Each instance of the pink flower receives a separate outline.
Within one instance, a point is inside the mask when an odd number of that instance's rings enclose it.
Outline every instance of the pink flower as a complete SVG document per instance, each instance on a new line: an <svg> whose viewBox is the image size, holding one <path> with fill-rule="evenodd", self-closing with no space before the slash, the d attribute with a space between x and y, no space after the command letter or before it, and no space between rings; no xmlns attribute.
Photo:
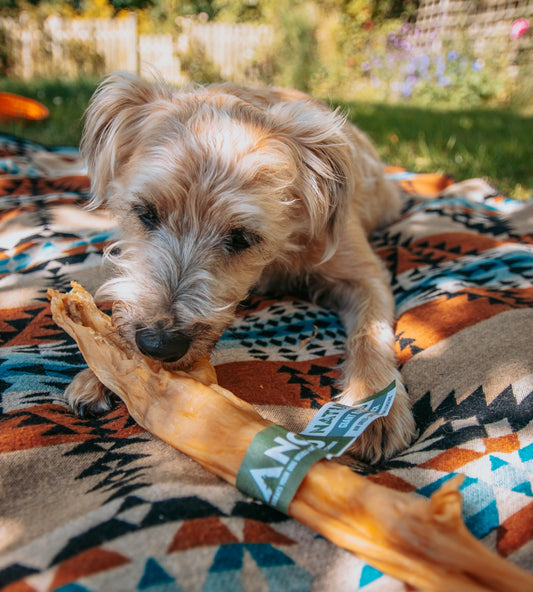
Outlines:
<svg viewBox="0 0 533 592"><path fill-rule="evenodd" d="M511 31L510 34L511 38L515 39L519 39L523 35L526 33L529 28L529 24L528 20L524 18L520 18L513 23L511 27Z"/></svg>

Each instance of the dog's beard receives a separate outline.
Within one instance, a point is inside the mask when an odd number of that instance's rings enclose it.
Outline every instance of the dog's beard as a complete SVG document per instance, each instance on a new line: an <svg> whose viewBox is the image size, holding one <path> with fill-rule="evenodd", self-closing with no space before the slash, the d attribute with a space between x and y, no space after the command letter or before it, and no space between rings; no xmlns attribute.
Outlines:
<svg viewBox="0 0 533 592"><path fill-rule="evenodd" d="M216 344L224 330L232 324L238 303L249 294L250 285L236 286L232 278L214 274L206 268L207 255L204 256L204 266L194 265L190 260L186 266L175 252L168 249L168 244L163 248L152 241L135 241L121 240L106 250L106 259L114 266L115 276L100 287L97 298L113 301L113 320L120 335L132 346L137 348L137 332L140 327L158 327L167 331L183 331L190 339L190 345L186 353L179 360L163 363L167 367L174 369L185 369L197 360L206 357ZM225 280L228 285L226 290L222 285Z"/></svg>

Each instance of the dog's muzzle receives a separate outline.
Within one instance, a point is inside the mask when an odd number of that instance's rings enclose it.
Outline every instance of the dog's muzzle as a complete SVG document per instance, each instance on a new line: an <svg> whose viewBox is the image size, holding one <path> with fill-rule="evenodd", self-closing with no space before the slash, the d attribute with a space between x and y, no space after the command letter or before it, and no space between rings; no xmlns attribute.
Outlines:
<svg viewBox="0 0 533 592"><path fill-rule="evenodd" d="M167 330L162 328L139 325L136 332L136 343L140 352L147 356L160 361L169 363L177 361L184 356L187 352L191 343L191 338L185 334L179 331Z"/></svg>

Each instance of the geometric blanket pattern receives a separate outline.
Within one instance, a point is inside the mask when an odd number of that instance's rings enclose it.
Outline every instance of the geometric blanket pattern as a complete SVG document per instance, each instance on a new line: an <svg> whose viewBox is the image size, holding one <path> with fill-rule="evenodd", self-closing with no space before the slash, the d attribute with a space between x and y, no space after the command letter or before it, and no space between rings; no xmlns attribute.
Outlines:
<svg viewBox="0 0 533 592"><path fill-rule="evenodd" d="M66 291L74 278L93 293L107 275L101 251L118 237L116 228L106 211L85 211L90 186L75 149L50 149L9 136L0 136L0 589L5 592L151 592L328 591L401 592L407 588L288 517L248 497L135 425L122 403L100 417L77 418L65 402L64 388L85 364L74 341L53 323L45 294L48 287ZM397 308L396 347L404 380L413 404L419 435L410 447L390 460L366 469L367 478L391 488L427 497L454 475L463 475L464 520L472 533L491 549L533 573L533 204L510 201L479 180L454 185L445 175L415 175L399 169L388 170L404 191L404 210L400 220L373 236L373 245L389 269ZM251 296L242 306L232 327L222 337L212 355L221 385L255 405L261 414L292 429L302 429L317 409L337 394L338 365L344 354L344 332L336 313L284 294Z"/></svg>

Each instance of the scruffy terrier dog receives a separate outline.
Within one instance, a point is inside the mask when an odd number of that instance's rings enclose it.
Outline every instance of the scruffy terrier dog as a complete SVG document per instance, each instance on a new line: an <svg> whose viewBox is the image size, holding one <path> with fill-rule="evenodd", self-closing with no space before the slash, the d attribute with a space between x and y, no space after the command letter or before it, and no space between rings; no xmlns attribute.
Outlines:
<svg viewBox="0 0 533 592"><path fill-rule="evenodd" d="M224 330L231 324L238 304L253 290L305 291L312 300L337 310L348 333L340 402L351 405L396 381L398 394L388 417L375 421L356 442L352 452L357 458L374 463L407 446L415 429L407 395L398 372L394 348L394 303L386 271L366 240L369 232L399 216L400 200L396 187L384 177L383 166L367 138L343 116L301 92L277 88L253 89L226 84L178 89L162 83L149 83L121 73L107 78L92 98L86 117L82 151L87 160L95 207L105 202L123 231L118 254L111 254L117 275L103 286L103 294L118 302L112 315L122 337L146 355L164 362L170 368L186 368L209 353ZM105 411L110 398L89 369L77 375L68 392L70 402L77 411Z"/></svg>

